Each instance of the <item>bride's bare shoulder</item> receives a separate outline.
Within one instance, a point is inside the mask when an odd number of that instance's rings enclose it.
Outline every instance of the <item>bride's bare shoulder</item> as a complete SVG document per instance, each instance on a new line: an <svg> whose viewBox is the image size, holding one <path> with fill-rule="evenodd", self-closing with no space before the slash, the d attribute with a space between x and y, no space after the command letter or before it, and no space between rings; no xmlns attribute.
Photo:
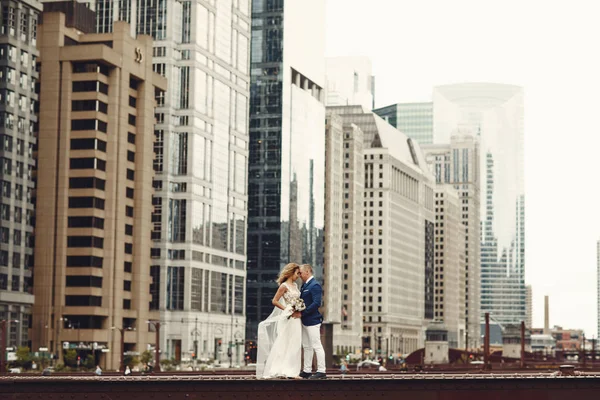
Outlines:
<svg viewBox="0 0 600 400"><path fill-rule="evenodd" d="M279 286L278 291L284 291L284 292L290 289L288 288L290 287L288 287L286 282L284 282Z"/></svg>

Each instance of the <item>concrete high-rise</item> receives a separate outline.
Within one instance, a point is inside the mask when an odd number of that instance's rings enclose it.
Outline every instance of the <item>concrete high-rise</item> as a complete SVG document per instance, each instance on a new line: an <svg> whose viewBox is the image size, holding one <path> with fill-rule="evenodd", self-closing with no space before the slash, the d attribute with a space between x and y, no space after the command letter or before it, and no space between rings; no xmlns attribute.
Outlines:
<svg viewBox="0 0 600 400"><path fill-rule="evenodd" d="M395 127L409 137L416 141L421 145L433 144L433 102L416 102L414 103L400 103L376 109L374 112L390 124Z"/></svg>
<svg viewBox="0 0 600 400"><path fill-rule="evenodd" d="M423 346L425 327L434 317L434 179L417 144L374 114L358 106L328 107L328 113L342 116L344 125L355 124L363 134L364 175L363 202L363 253L362 257L363 275L363 335L370 339L370 347L375 353L393 355L399 353L407 354Z"/></svg>
<svg viewBox="0 0 600 400"><path fill-rule="evenodd" d="M363 331L363 240L363 219L364 160L363 151L364 147L363 132L353 123L345 123L342 117L329 111L327 118L326 133L327 139L326 204L325 252L324 275L324 317L326 321L333 323L333 351L335 355L342 356L360 351ZM340 156L334 156L333 148ZM341 139L340 144L335 138ZM335 179L339 174L341 178Z"/></svg>
<svg viewBox="0 0 600 400"><path fill-rule="evenodd" d="M248 115L250 91L250 2L246 0L222 0L209 2L158 0L85 0L96 12L96 28L99 33L112 31L116 20L130 21L132 31L152 36L154 40L153 54L153 70L169 79L169 91L157 97L154 168L156 175L152 183L155 189L151 233L153 241L151 268L154 283L152 289L152 308L160 311L162 320L170 322L163 327L161 348L166 359L190 359L193 353L200 359L213 359L217 362L238 364L242 361L245 330L246 266L248 131Z"/></svg>
<svg viewBox="0 0 600 400"><path fill-rule="evenodd" d="M465 244L467 243L466 228L462 220L462 202L453 186L440 184L435 186L435 214L434 293L434 320L442 322L448 331L448 343L451 348L465 348L466 321L465 316L466 309L465 294L467 280L465 278L466 265Z"/></svg>
<svg viewBox="0 0 600 400"><path fill-rule="evenodd" d="M460 127L454 133L447 144L426 145L422 146L426 159L438 185L449 186L457 193L460 200L460 219L465 228L465 244L463 254L465 263L464 280L464 297L466 330L465 337L460 340L468 348L478 348L480 339L480 214L480 183L479 162L480 154L478 138L474 137L471 131L464 127Z"/></svg>
<svg viewBox="0 0 600 400"><path fill-rule="evenodd" d="M282 267L289 262L306 263L313 265L317 280L323 277L323 238L325 203L325 60L324 55L325 3L320 0L284 1L252 2L252 39L249 165L248 188L248 227L247 338L256 338L258 323L273 311L272 299L277 289L276 278ZM311 35L306 35L306 29L310 26Z"/></svg>
<svg viewBox="0 0 600 400"><path fill-rule="evenodd" d="M526 319L525 260L525 223L523 93L523 89L517 86L487 83L467 83L434 87L433 98L434 122L434 139L436 143L448 143L452 134L459 126L464 125L479 137L481 149L480 167L482 196L481 201L481 313L489 312L501 324L518 324Z"/></svg>
<svg viewBox="0 0 600 400"><path fill-rule="evenodd" d="M326 106L361 105L366 110L371 110L374 106L374 94L372 68L370 59L367 57L352 57L331 57L326 59L326 77L327 85L326 89L327 93Z"/></svg>
<svg viewBox="0 0 600 400"><path fill-rule="evenodd" d="M156 93L166 90L166 79L153 72L151 59L152 39L146 36L131 38L129 26L125 22L116 23L112 34L82 34L79 18L94 14L82 9L76 14L44 13L39 42L41 68L37 205L33 329L32 348L46 347L62 356L62 348L77 348L80 356L93 355L96 361L112 369L119 367L120 354L125 351L143 351L155 340L146 321L158 317L158 313L151 311L150 239L152 199L154 106ZM125 333L123 349L118 329L137 328ZM66 27L66 19L80 28Z"/></svg>
<svg viewBox="0 0 600 400"><path fill-rule="evenodd" d="M34 148L36 147L38 122L37 115L38 95L36 89L39 75L36 64L38 55L37 44L37 25L41 8L40 2L35 0L8 1L2 0L0 6L2 17L0 28L0 165L1 200L0 209L0 320L8 320L6 344L10 346L22 346L28 343L28 323L34 301L32 284L34 215L35 167ZM43 325L35 327L43 329Z"/></svg>
<svg viewBox="0 0 600 400"><path fill-rule="evenodd" d="M465 228L465 244L463 254L465 265L464 286L465 321L467 326L466 336L460 341L470 348L477 347L479 335L479 228L480 221L479 212L479 174L478 169L479 147L476 139L469 135L456 131L449 144L429 145L423 146L423 151L438 185L450 186L453 190L457 192L460 200L460 219Z"/></svg>

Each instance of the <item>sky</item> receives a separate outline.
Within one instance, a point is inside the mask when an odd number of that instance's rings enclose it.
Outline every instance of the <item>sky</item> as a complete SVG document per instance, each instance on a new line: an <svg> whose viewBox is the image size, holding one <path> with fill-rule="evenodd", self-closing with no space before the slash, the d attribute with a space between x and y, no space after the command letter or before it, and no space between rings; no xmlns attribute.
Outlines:
<svg viewBox="0 0 600 400"><path fill-rule="evenodd" d="M524 88L525 104L526 282L533 287L533 326L543 328L544 296L550 295L550 325L584 329L587 337L597 334L597 266L596 243L600 238L599 121L600 115L600 25L597 21L600 4L593 0L548 1L532 0L327 0L326 56L369 56L376 79L376 107L402 102L431 101L432 88L436 85L469 82L489 82L518 85Z"/></svg>

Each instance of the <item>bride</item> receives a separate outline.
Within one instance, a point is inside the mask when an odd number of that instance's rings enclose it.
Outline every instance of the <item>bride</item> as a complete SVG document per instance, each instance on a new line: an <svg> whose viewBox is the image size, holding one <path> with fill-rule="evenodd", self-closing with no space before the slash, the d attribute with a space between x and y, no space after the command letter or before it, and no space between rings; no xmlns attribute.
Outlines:
<svg viewBox="0 0 600 400"><path fill-rule="evenodd" d="M277 378L283 377L288 378L297 378L301 367L301 355L302 327L300 318L290 318L292 313L291 302L300 297L300 292L295 281L300 277L300 268L298 264L290 263L285 266L281 272L277 281L279 287L272 301L275 308L271 315L264 321L259 324L258 331L258 341L256 377L260 379Z"/></svg>

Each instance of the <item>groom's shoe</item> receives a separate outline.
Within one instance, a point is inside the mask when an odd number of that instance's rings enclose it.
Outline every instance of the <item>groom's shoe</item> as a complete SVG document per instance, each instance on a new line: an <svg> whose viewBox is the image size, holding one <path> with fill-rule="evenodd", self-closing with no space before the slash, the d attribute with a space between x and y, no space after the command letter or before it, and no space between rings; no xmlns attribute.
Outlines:
<svg viewBox="0 0 600 400"><path fill-rule="evenodd" d="M312 377L312 375L313 374L309 373L302 371L301 373L300 371L299 377L303 378L304 379L308 379Z"/></svg>
<svg viewBox="0 0 600 400"><path fill-rule="evenodd" d="M327 378L326 373L320 372L316 372L316 373L312 375L307 379L325 379Z"/></svg>

